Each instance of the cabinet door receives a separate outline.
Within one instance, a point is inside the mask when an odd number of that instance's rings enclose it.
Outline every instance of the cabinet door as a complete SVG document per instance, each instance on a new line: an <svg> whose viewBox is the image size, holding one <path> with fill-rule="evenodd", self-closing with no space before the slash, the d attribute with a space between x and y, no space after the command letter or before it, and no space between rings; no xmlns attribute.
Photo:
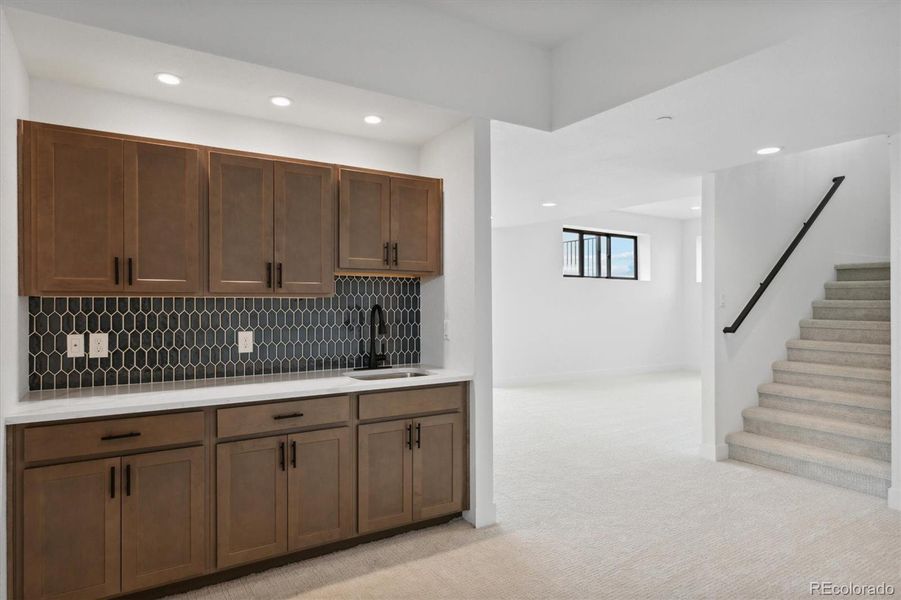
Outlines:
<svg viewBox="0 0 901 600"><path fill-rule="evenodd" d="M264 293L273 291L273 163L267 160L227 154L210 153L209 207L209 238L210 288L211 292L244 293Z"/></svg>
<svg viewBox="0 0 901 600"><path fill-rule="evenodd" d="M287 552L286 491L285 436L278 436L223 444L217 446L217 564L219 568L255 561Z"/></svg>
<svg viewBox="0 0 901 600"><path fill-rule="evenodd" d="M288 436L290 463L288 478L288 546L290 552L350 537L354 534L351 440L349 427L297 434Z"/></svg>
<svg viewBox="0 0 901 600"><path fill-rule="evenodd" d="M358 489L359 533L365 533L395 527L412 522L412 423L409 419L363 425L358 426Z"/></svg>
<svg viewBox="0 0 901 600"><path fill-rule="evenodd" d="M123 141L42 126L36 126L33 152L33 205L34 235L31 249L34 254L34 272L39 293L94 292L114 292L122 289L123 229Z"/></svg>
<svg viewBox="0 0 901 600"><path fill-rule="evenodd" d="M204 491L204 449L198 447L135 455L123 458L122 511L122 592L151 587L201 574L204 570L206 519Z"/></svg>
<svg viewBox="0 0 901 600"><path fill-rule="evenodd" d="M463 467L463 418L460 413L419 418L414 420L413 475L413 520L421 520L461 511L462 509Z"/></svg>
<svg viewBox="0 0 901 600"><path fill-rule="evenodd" d="M335 193L332 167L294 163L276 162L274 190L275 196L275 241L276 287L279 293L294 295L332 293L334 289L334 237Z"/></svg>
<svg viewBox="0 0 901 600"><path fill-rule="evenodd" d="M29 469L24 472L24 597L33 600L49 598L70 600L99 598L118 593L120 589L120 501L118 487L120 460L116 458Z"/></svg>
<svg viewBox="0 0 901 600"><path fill-rule="evenodd" d="M440 263L441 243L441 204L439 183L434 180L420 180L397 178L391 178L391 268L399 271L438 272Z"/></svg>
<svg viewBox="0 0 901 600"><path fill-rule="evenodd" d="M200 263L201 241L199 223L200 213L199 156L198 149L128 141L124 143L125 163L125 290L130 292L151 293L195 293L201 291Z"/></svg>
<svg viewBox="0 0 901 600"><path fill-rule="evenodd" d="M342 169L340 177L339 228L339 267L343 269L378 270L385 270L389 268L390 213L390 178L382 175Z"/></svg>

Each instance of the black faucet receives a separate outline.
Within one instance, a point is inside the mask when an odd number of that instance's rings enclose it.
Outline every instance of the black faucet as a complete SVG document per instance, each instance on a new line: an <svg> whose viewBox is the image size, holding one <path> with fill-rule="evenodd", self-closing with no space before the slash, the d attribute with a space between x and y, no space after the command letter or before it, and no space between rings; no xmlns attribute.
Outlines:
<svg viewBox="0 0 901 600"><path fill-rule="evenodd" d="M386 360L386 356L382 353L377 353L377 337L387 335L385 312L379 304L376 304L371 307L369 320L370 330L370 339L367 369L376 369L382 366L382 362ZM378 325L375 324L377 319Z"/></svg>

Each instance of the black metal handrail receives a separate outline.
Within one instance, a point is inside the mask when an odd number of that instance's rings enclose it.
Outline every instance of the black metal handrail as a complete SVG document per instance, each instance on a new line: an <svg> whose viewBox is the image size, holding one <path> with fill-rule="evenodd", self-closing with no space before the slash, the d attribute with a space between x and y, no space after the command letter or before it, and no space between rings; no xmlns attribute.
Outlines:
<svg viewBox="0 0 901 600"><path fill-rule="evenodd" d="M735 333L791 255L843 181L845 176L834 177L832 186L820 202L809 218L803 225L801 229L764 280L733 323L723 329L724 333Z"/></svg>

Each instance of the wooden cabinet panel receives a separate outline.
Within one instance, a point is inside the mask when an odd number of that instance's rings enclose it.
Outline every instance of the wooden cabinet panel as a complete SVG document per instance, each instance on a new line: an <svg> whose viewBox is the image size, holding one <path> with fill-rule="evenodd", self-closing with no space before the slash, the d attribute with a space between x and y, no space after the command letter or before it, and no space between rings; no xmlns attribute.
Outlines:
<svg viewBox="0 0 901 600"><path fill-rule="evenodd" d="M439 271L441 244L440 226L441 216L440 187L436 180L407 179L391 177L391 268L399 271L434 272Z"/></svg>
<svg viewBox="0 0 901 600"><path fill-rule="evenodd" d="M209 207L209 236L210 290L214 292L241 293L262 293L274 291L273 244L273 162L268 160L213 152L210 156Z"/></svg>
<svg viewBox="0 0 901 600"><path fill-rule="evenodd" d="M217 450L217 564L220 568L263 559L287 552L287 503L286 440L284 436L266 438L219 444Z"/></svg>
<svg viewBox="0 0 901 600"><path fill-rule="evenodd" d="M151 587L204 573L206 518L204 484L204 448L198 447L181 449L143 454L123 458L122 509L122 591L126 592Z"/></svg>
<svg viewBox="0 0 901 600"><path fill-rule="evenodd" d="M30 600L48 599L85 600L111 595L120 592L120 502L118 488L121 461L117 458L82 462L24 470L24 521L24 597Z"/></svg>
<svg viewBox="0 0 901 600"><path fill-rule="evenodd" d="M33 129L31 199L31 218L34 222L30 240L37 293L96 292L114 292L122 290L123 246L123 141L115 139L36 125Z"/></svg>
<svg viewBox="0 0 901 600"><path fill-rule="evenodd" d="M339 232L339 267L343 269L385 270L389 268L390 217L390 178L385 175L343 169L340 173Z"/></svg>
<svg viewBox="0 0 901 600"><path fill-rule="evenodd" d="M276 289L281 294L320 294L333 293L335 288L334 265L335 192L332 167L284 162L276 162L274 168Z"/></svg>
<svg viewBox="0 0 901 600"><path fill-rule="evenodd" d="M413 457L413 519L417 521L461 511L462 507L463 477L463 447L464 433L463 416L459 413L419 418L413 421L414 434Z"/></svg>
<svg viewBox="0 0 901 600"><path fill-rule="evenodd" d="M350 431L347 427L296 434L288 436L290 463L288 474L288 549L294 551L327 543L350 537L354 534L353 492L352 488L353 466Z"/></svg>
<svg viewBox="0 0 901 600"><path fill-rule="evenodd" d="M72 458L82 456L124 452L141 449L197 443L203 440L204 426L203 413L199 411L185 412L52 425L29 427L24 430L24 457L27 462Z"/></svg>
<svg viewBox="0 0 901 600"><path fill-rule="evenodd" d="M412 441L412 423L409 419L363 425L358 426L358 495L359 529L360 534L403 525L412 522L412 453L410 449Z"/></svg>
<svg viewBox="0 0 901 600"><path fill-rule="evenodd" d="M359 419L363 420L438 412L460 411L463 407L465 386L458 384L442 386L411 389L390 390L382 392L364 393L359 396Z"/></svg>
<svg viewBox="0 0 901 600"><path fill-rule="evenodd" d="M201 240L199 223L200 213L199 151L195 148L126 141L124 145L125 163L125 290L132 292L155 293L195 293L201 291Z"/></svg>
<svg viewBox="0 0 901 600"><path fill-rule="evenodd" d="M245 406L217 409L217 434L219 438L280 431L287 429L346 422L350 417L350 396L331 396L329 397L256 404Z"/></svg>

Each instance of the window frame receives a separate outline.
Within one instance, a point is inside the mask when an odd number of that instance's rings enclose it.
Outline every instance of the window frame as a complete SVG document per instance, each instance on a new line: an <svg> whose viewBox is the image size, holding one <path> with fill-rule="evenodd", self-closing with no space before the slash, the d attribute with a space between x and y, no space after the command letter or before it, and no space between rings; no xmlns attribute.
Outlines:
<svg viewBox="0 0 901 600"><path fill-rule="evenodd" d="M578 234L579 250L579 274L562 274L566 278L599 279L634 281L639 279L638 269L639 265L639 249L638 236L634 235L564 227L562 232ZM633 272L634 276L628 277L612 276L612 266L611 241L613 237L633 240L634 248ZM605 237L607 241L605 245L606 257L606 276L599 275L602 269L598 268L598 276L585 275L585 254L584 239L585 235ZM601 266L601 244L597 243L597 264Z"/></svg>

